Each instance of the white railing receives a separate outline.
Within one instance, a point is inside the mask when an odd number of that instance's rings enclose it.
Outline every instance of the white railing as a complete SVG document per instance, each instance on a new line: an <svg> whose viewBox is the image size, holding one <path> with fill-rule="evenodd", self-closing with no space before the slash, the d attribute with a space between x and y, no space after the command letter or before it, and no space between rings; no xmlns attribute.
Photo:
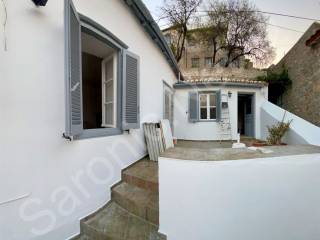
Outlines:
<svg viewBox="0 0 320 240"><path fill-rule="evenodd" d="M268 131L267 126L270 126L276 123L282 121L285 114L284 121L288 121L292 120L289 131L284 138L284 142L291 144L309 144L316 145L320 146L320 128L301 118L275 105L268 101L267 101L261 105L261 135L262 139L266 139L268 135Z"/></svg>

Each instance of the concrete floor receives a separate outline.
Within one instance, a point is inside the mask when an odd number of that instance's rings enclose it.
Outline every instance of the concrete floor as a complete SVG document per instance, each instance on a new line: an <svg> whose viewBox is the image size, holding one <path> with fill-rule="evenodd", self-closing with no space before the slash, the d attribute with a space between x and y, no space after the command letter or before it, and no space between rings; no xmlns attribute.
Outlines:
<svg viewBox="0 0 320 240"><path fill-rule="evenodd" d="M236 160L262 158L295 155L307 154L320 153L320 147L309 145L299 145L277 146L271 146L260 148L256 151L247 149L231 149L232 143L230 142L226 142L218 143L220 142L200 141L178 141L178 144L172 149L167 150L165 153L161 154L161 157L186 160L211 161ZM268 153L264 153L264 150L271 150L272 152ZM249 140L249 144L246 145L250 145L251 140Z"/></svg>

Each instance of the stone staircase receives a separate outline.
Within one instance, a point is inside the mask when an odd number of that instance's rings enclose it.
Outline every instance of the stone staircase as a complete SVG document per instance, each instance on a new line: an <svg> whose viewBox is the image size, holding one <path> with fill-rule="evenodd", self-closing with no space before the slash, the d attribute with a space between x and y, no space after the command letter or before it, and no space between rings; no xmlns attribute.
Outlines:
<svg viewBox="0 0 320 240"><path fill-rule="evenodd" d="M158 178L158 164L145 158L131 166L122 172L122 181L112 188L111 201L101 209L95 213L81 220L81 234L73 239L76 240L164 240L167 238L158 232L159 216Z"/></svg>

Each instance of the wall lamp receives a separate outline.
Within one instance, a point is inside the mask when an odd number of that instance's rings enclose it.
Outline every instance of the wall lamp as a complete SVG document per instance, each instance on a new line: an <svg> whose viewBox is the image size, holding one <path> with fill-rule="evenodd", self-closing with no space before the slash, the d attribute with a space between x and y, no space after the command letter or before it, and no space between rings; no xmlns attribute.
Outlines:
<svg viewBox="0 0 320 240"><path fill-rule="evenodd" d="M46 6L46 5L48 1L49 0L32 0L36 6Z"/></svg>
<svg viewBox="0 0 320 240"><path fill-rule="evenodd" d="M231 98L232 96L232 92L230 90L228 93L228 97Z"/></svg>

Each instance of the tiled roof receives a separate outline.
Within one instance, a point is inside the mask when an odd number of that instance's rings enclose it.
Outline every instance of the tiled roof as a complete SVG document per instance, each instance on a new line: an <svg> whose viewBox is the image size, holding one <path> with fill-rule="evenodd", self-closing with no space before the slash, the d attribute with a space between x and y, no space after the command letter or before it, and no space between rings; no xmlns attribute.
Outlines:
<svg viewBox="0 0 320 240"><path fill-rule="evenodd" d="M239 78L201 78L196 78L192 79L185 79L184 83L195 83L193 84L202 83L231 83L248 84L255 84L268 85L268 83L264 81L260 81L251 79Z"/></svg>

